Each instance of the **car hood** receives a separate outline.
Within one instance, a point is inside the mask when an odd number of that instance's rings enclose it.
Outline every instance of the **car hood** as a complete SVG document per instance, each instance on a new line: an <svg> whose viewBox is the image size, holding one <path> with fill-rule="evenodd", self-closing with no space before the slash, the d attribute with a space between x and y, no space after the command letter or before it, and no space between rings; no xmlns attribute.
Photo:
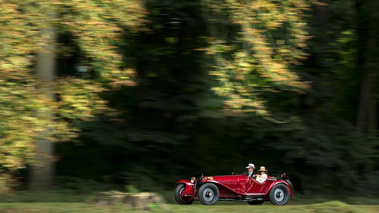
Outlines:
<svg viewBox="0 0 379 213"><path fill-rule="evenodd" d="M213 181L222 183L226 182L237 181L242 179L246 180L247 178L246 176L242 175L226 175L222 176L206 176L205 175L204 180L213 180Z"/></svg>

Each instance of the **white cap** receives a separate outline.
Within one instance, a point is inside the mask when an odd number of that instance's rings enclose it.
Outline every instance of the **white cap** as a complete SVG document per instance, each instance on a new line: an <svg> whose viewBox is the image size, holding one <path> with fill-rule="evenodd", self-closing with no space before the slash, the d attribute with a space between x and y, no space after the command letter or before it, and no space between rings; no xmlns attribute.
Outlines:
<svg viewBox="0 0 379 213"><path fill-rule="evenodd" d="M255 165L253 163L249 163L247 167L245 168L254 168L255 170Z"/></svg>

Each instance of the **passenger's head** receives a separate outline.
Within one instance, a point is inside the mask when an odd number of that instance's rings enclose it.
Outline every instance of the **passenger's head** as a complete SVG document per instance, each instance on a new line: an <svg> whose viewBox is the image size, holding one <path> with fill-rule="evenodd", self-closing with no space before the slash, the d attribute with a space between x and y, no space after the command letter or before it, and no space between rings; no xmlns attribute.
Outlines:
<svg viewBox="0 0 379 213"><path fill-rule="evenodd" d="M259 170L258 171L259 174L266 173L267 175L268 172L265 168L265 166L261 166Z"/></svg>

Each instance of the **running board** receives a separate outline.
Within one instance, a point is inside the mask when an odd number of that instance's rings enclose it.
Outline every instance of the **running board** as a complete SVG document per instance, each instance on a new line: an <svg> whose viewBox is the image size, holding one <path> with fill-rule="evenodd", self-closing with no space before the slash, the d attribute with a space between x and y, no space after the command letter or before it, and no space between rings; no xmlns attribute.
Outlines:
<svg viewBox="0 0 379 213"><path fill-rule="evenodd" d="M262 201L266 200L262 197L259 197L255 198L249 198L241 199L235 198L237 199L227 198L219 198L219 201L232 201L243 202L258 201Z"/></svg>

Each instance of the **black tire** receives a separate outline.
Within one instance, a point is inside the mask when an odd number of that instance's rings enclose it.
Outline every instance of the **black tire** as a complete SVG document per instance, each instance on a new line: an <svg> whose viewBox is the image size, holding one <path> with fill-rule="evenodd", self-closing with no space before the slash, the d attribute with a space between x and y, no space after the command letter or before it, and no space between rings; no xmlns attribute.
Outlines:
<svg viewBox="0 0 379 213"><path fill-rule="evenodd" d="M220 193L218 188L215 184L211 183L206 183L200 187L198 195L199 201L204 205L213 205L218 201Z"/></svg>
<svg viewBox="0 0 379 213"><path fill-rule="evenodd" d="M180 196L181 192L186 188L186 185L185 184L181 184L176 187L175 194L174 194L176 202L181 205L191 205L194 201L194 199L188 199L184 197Z"/></svg>
<svg viewBox="0 0 379 213"><path fill-rule="evenodd" d="M286 205L289 199L290 195L289 189L288 188L285 184L281 183L280 183L276 185L270 190L269 197L270 200L273 205Z"/></svg>
<svg viewBox="0 0 379 213"><path fill-rule="evenodd" d="M256 200L248 202L249 205L262 205L264 202L264 200Z"/></svg>

